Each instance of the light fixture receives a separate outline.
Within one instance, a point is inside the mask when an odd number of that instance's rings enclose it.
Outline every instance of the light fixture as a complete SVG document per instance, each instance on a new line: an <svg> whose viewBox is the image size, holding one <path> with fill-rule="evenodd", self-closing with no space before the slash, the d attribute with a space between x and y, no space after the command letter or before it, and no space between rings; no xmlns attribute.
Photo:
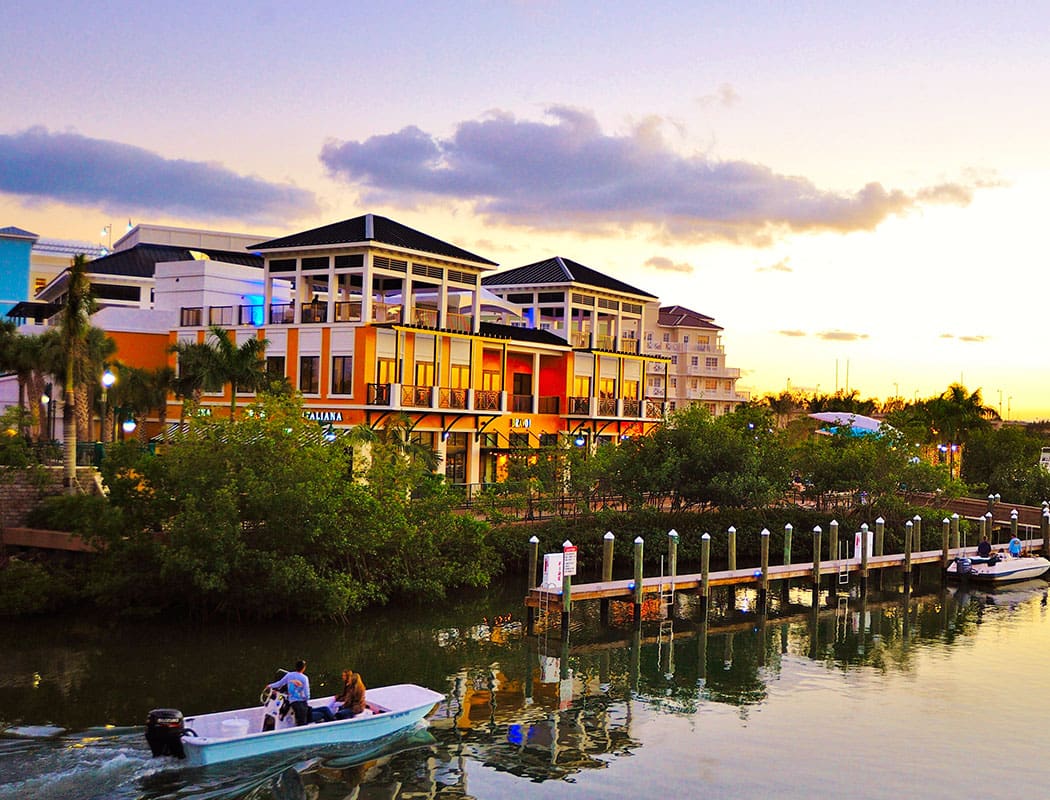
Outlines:
<svg viewBox="0 0 1050 800"><path fill-rule="evenodd" d="M586 439L582 435L576 437L574 441L575 446L582 447L586 443Z"/></svg>
<svg viewBox="0 0 1050 800"><path fill-rule="evenodd" d="M116 381L116 375L107 368L102 375L101 380L102 385L106 389L110 388Z"/></svg>
<svg viewBox="0 0 1050 800"><path fill-rule="evenodd" d="M137 422L133 419L128 419L123 421L121 426L123 431L128 434L132 433L137 429Z"/></svg>

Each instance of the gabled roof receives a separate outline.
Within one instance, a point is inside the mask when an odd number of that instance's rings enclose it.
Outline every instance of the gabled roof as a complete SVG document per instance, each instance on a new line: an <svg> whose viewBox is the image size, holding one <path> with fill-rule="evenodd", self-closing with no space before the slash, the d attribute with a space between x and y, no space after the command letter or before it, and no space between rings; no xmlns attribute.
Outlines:
<svg viewBox="0 0 1050 800"><path fill-rule="evenodd" d="M383 216L372 214L366 214L361 216L253 245L250 249L262 251L371 242L442 256L489 266L497 266L496 263Z"/></svg>
<svg viewBox="0 0 1050 800"><path fill-rule="evenodd" d="M35 240L39 238L37 234L19 228L14 226L8 226L0 229L0 237L13 238L22 238Z"/></svg>
<svg viewBox="0 0 1050 800"><path fill-rule="evenodd" d="M542 261L483 277L482 284L486 286L498 286L559 284L574 283L614 292L630 294L642 297L655 298L656 296L636 288L591 268L562 257L554 257Z"/></svg>
<svg viewBox="0 0 1050 800"><path fill-rule="evenodd" d="M154 277L156 263L194 260L194 253L202 253L211 260L259 268L263 268L263 259L256 254L202 249L192 249L178 246L149 244L139 244L129 249L118 251L90 262L88 268L89 274L105 274L147 278Z"/></svg>
<svg viewBox="0 0 1050 800"><path fill-rule="evenodd" d="M483 321L479 325L479 333L483 336L508 339L536 344L542 344L569 347L567 340L549 331L538 329L527 328Z"/></svg>
<svg viewBox="0 0 1050 800"><path fill-rule="evenodd" d="M658 324L667 327L680 327L701 328L715 330L723 330L723 328L713 323L713 318L679 305L660 307Z"/></svg>

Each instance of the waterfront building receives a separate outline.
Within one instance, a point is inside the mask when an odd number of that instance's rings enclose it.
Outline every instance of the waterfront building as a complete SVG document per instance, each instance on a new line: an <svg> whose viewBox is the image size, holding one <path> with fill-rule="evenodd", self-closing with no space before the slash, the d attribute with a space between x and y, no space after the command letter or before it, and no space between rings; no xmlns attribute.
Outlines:
<svg viewBox="0 0 1050 800"><path fill-rule="evenodd" d="M714 323L713 318L679 305L670 305L648 310L643 349L645 353L665 355L670 359L667 371L651 368L647 373L646 393L650 397L666 399L669 412L702 402L713 415L719 416L730 413L750 399L749 393L736 388L741 370L726 366L724 345L721 340L722 328Z"/></svg>

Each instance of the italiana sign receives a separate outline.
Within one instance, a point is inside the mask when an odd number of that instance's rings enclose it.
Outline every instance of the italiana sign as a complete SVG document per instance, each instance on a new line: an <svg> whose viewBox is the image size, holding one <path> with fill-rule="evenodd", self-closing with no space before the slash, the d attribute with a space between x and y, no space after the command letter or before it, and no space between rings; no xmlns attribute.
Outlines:
<svg viewBox="0 0 1050 800"><path fill-rule="evenodd" d="M336 410L307 410L303 412L306 419L320 423L331 423L343 421L343 415L342 411Z"/></svg>

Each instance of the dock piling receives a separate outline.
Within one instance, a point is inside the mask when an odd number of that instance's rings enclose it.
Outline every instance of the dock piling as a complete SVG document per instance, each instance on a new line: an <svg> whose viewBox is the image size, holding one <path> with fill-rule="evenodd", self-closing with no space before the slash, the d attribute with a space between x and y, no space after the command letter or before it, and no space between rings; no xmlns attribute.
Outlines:
<svg viewBox="0 0 1050 800"><path fill-rule="evenodd" d="M951 537L951 546L956 549L960 549L960 534L959 517L958 513L953 513L950 519Z"/></svg>
<svg viewBox="0 0 1050 800"><path fill-rule="evenodd" d="M770 531L764 528L760 533L761 573L759 599L759 613L765 615L767 606L768 591Z"/></svg>
<svg viewBox="0 0 1050 800"><path fill-rule="evenodd" d="M615 536L610 530L604 534L603 543L602 582L608 582L612 580ZM610 601L607 597L600 600L600 621L603 626L608 626L609 622Z"/></svg>
<svg viewBox="0 0 1050 800"><path fill-rule="evenodd" d="M1043 543L1044 555L1050 558L1050 510L1044 507L1044 511L1041 517L1040 524L1041 536Z"/></svg>
<svg viewBox="0 0 1050 800"><path fill-rule="evenodd" d="M912 554L914 522L910 520L905 523L905 532L904 553L905 557L904 572L904 579L906 590L910 589L912 576L911 574L912 566Z"/></svg>
<svg viewBox="0 0 1050 800"><path fill-rule="evenodd" d="M643 592L643 555L644 541L641 536L637 536L634 543L634 622L636 627L640 627L642 614Z"/></svg>
<svg viewBox="0 0 1050 800"><path fill-rule="evenodd" d="M569 553L573 553L573 557L575 557L575 549L570 540L563 541L563 573L561 629L563 637L567 638L570 625L570 617L572 601L571 595L572 577L570 570L565 568L565 562Z"/></svg>
<svg viewBox="0 0 1050 800"><path fill-rule="evenodd" d="M862 597L866 593L869 573L868 569L869 551L869 545L868 540L869 528L866 522L861 525L860 537L861 559L861 568L860 589Z"/></svg>
<svg viewBox="0 0 1050 800"><path fill-rule="evenodd" d="M706 621L709 608L709 585L710 563L711 537L709 533L705 532L701 538L701 613Z"/></svg>
<svg viewBox="0 0 1050 800"><path fill-rule="evenodd" d="M942 521L942 568L947 568L949 557L949 549L951 522L946 516Z"/></svg>
<svg viewBox="0 0 1050 800"><path fill-rule="evenodd" d="M539 539L534 535L529 538L528 573L528 589L530 590L539 584L537 577L538 559ZM532 635L534 630L535 614L536 609L528 605L526 613L526 631L528 635Z"/></svg>
<svg viewBox="0 0 1050 800"><path fill-rule="evenodd" d="M813 528L813 564L812 583L814 595L819 591L820 581L820 567L821 561L820 557L822 528L818 525Z"/></svg>
<svg viewBox="0 0 1050 800"><path fill-rule="evenodd" d="M737 569L736 560L736 527L730 526L728 530L727 555L727 568L731 571Z"/></svg>

